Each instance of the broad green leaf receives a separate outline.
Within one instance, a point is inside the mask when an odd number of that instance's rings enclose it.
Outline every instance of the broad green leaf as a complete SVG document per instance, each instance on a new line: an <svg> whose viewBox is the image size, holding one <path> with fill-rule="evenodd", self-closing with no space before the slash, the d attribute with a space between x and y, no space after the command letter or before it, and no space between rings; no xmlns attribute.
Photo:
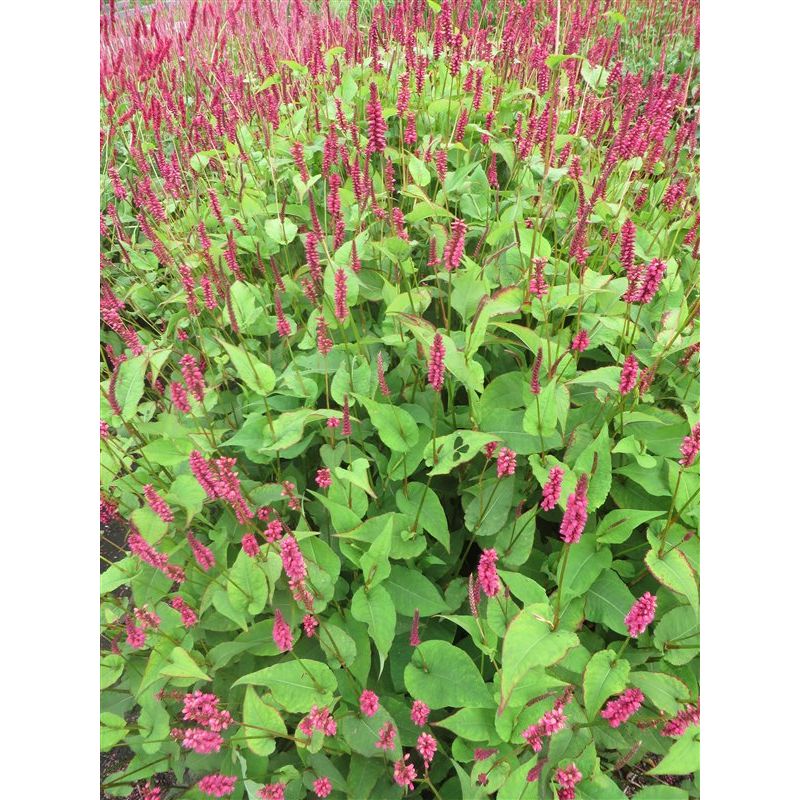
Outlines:
<svg viewBox="0 0 800 800"><path fill-rule="evenodd" d="M436 585L418 571L394 564L390 576L382 583L389 593L396 609L399 614L410 617L414 615L415 610L419 610L421 616L426 617L440 613L445 610L447 606Z"/></svg>
<svg viewBox="0 0 800 800"><path fill-rule="evenodd" d="M572 471L577 475L584 473L590 476L588 488L589 511L593 511L601 506L608 495L612 483L610 444L609 443L608 426L604 425L596 439L588 446L582 452L578 457Z"/></svg>
<svg viewBox="0 0 800 800"><path fill-rule="evenodd" d="M628 509L616 509L603 516L598 525L595 533L598 542L609 544L619 544L625 542L639 525L663 515L662 511L655 511Z"/></svg>
<svg viewBox="0 0 800 800"><path fill-rule="evenodd" d="M396 626L396 612L391 596L383 585L372 587L368 593L364 587L359 588L353 597L351 608L354 619L367 623L369 634L375 644L383 664L394 639Z"/></svg>
<svg viewBox="0 0 800 800"><path fill-rule="evenodd" d="M276 709L263 701L252 686L247 686L243 707L243 720L246 736L247 747L258 756L269 756L275 749L276 745L274 734L286 734L287 730L282 718Z"/></svg>
<svg viewBox="0 0 800 800"><path fill-rule="evenodd" d="M244 550L240 550L236 560L228 573L227 592L228 598L233 608L254 615L259 614L265 607L267 600L267 586L265 574L259 562L246 554Z"/></svg>
<svg viewBox="0 0 800 800"><path fill-rule="evenodd" d="M627 636L628 632L624 620L636 599L626 585L613 570L605 570L587 591L585 611L586 619L595 622L599 622L617 633Z"/></svg>
<svg viewBox="0 0 800 800"><path fill-rule="evenodd" d="M678 787L669 786L662 784L654 784L656 785L646 786L632 796L631 800L689 800L689 793L685 790Z"/></svg>
<svg viewBox="0 0 800 800"><path fill-rule="evenodd" d="M372 423L375 427L380 438L388 448L397 452L408 452L417 442L419 435L417 424L412 416L405 410L389 403L378 403L362 395L356 395L355 399L366 408Z"/></svg>
<svg viewBox="0 0 800 800"><path fill-rule="evenodd" d="M699 598L698 589L694 574L684 555L677 549L665 552L660 559L656 549L650 549L645 557L645 564L656 579L665 586L675 592L688 598L690 604L696 611L699 607Z"/></svg>
<svg viewBox="0 0 800 800"><path fill-rule="evenodd" d="M400 758L399 740L396 739L395 747L392 751L384 751L375 746L379 738L379 731L387 722L391 722L396 729L396 724L391 716L382 706L372 717L366 717L361 714L350 714L341 719L342 735L346 743L357 753L367 758L382 758L385 752L390 758L395 759Z"/></svg>
<svg viewBox="0 0 800 800"><path fill-rule="evenodd" d="M118 654L109 654L102 657L100 665L100 688L104 689L114 684L123 673L125 666L125 662L122 656Z"/></svg>
<svg viewBox="0 0 800 800"><path fill-rule="evenodd" d="M224 341L220 342L228 354L238 375L248 387L261 396L265 396L271 392L275 385L275 375L271 367L263 363L243 349Z"/></svg>
<svg viewBox="0 0 800 800"><path fill-rule="evenodd" d="M551 666L561 660L571 648L579 644L578 636L568 631L552 631L549 623L535 616L532 610L525 608L510 622L503 643L502 653L501 690L501 709L503 708L515 687L522 681L529 670L538 666Z"/></svg>
<svg viewBox="0 0 800 800"><path fill-rule="evenodd" d="M593 655L586 667L583 678L584 702L589 721L593 720L606 700L613 695L620 694L625 690L630 669L630 665L627 660L621 659L611 650L603 650Z"/></svg>
<svg viewBox="0 0 800 800"><path fill-rule="evenodd" d="M445 728L466 739L473 742L497 742L497 735L495 729L495 712L489 708L474 708L468 707L460 710L454 714L436 723L437 727Z"/></svg>
<svg viewBox="0 0 800 800"><path fill-rule="evenodd" d="M597 549L595 534L584 534L578 542L570 545L566 568L564 574L562 593L563 597L578 597L584 594L595 581L601 573L611 565L612 555L609 547L603 546Z"/></svg>
<svg viewBox="0 0 800 800"><path fill-rule="evenodd" d="M210 681L211 679L196 663L189 654L181 647L174 647L171 653L169 663L160 670L160 674L169 677L185 679L201 680Z"/></svg>
<svg viewBox="0 0 800 800"><path fill-rule="evenodd" d="M649 770L647 774L656 775L683 775L692 773L700 769L700 753L699 730L698 726L691 726L670 748L668 752L656 767Z"/></svg>
<svg viewBox="0 0 800 800"><path fill-rule="evenodd" d="M406 688L413 698L421 700L433 709L448 707L461 708L465 707L484 708L495 708L487 687L475 664L464 650L442 640L428 640L415 648L409 664L405 667L404 676Z"/></svg>
<svg viewBox="0 0 800 800"><path fill-rule="evenodd" d="M269 689L276 702L289 712L296 713L306 713L315 705L321 706L330 704L337 687L335 676L327 666L318 661L306 659L298 659L273 665L243 676L233 683L233 687L240 685L263 686Z"/></svg>
<svg viewBox="0 0 800 800"><path fill-rule="evenodd" d="M629 673L629 685L639 688L656 707L671 715L675 715L684 704L679 701L688 699L689 693L688 687L680 680L672 675L663 673L642 671Z"/></svg>
<svg viewBox="0 0 800 800"><path fill-rule="evenodd" d="M699 622L697 612L689 606L680 606L667 612L654 629L654 645L663 650L665 659L670 663L676 665L686 664L696 657L699 652Z"/></svg>
<svg viewBox="0 0 800 800"><path fill-rule="evenodd" d="M489 434L467 430L458 430L446 436L437 437L435 441L436 451L436 461L434 465L433 452L433 441L427 445L424 456L427 466L433 466L429 473L431 476L447 474L455 468L471 460L489 443L495 441L495 437Z"/></svg>
<svg viewBox="0 0 800 800"><path fill-rule="evenodd" d="M396 502L398 509L412 520L412 532L419 527L426 531L444 546L448 553L450 549L450 533L446 517L440 502L434 490L419 482L411 482L403 489L399 489L396 494Z"/></svg>
<svg viewBox="0 0 800 800"><path fill-rule="evenodd" d="M138 404L144 392L144 381L147 364L147 356L143 354L127 360L120 365L115 390L115 397L122 411L121 418L126 421L130 421L136 414Z"/></svg>

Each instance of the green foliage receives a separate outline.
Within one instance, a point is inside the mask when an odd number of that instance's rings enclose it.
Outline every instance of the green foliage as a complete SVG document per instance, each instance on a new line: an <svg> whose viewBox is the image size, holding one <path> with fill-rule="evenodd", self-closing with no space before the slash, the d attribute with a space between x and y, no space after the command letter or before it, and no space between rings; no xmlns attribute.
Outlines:
<svg viewBox="0 0 800 800"><path fill-rule="evenodd" d="M645 782L634 796L646 800L699 797L699 458L696 64L690 40L695 4L684 4L684 21L636 2L590 13L577 33L574 1L562 4L558 26L544 3L519 5L476 36L466 4L426 3L421 27L393 7L366 11L331 26L315 7L256 24L252 3L234 5L222 27L201 9L193 35L159 57L131 27L155 25L131 13L118 20L105 54L103 117L102 236L101 514L106 537L128 535L101 576L101 751L128 746L131 762L103 782L109 796L144 796L146 780L165 785L161 800L200 799L203 775L235 776L234 800L264 798L264 785L283 783L287 800L316 795L315 780L330 779L333 798L399 798L404 755L417 771L411 796L472 799L556 798L559 770L576 765L578 798L624 798L628 770ZM214 694L224 726L183 713L193 692ZM632 638L625 617L646 592L656 600L655 616ZM609 724L608 703L640 693L643 699L618 726ZM210 752L193 751L188 728L220 734ZM420 733L436 736L437 753L426 767L417 744ZM431 709L424 726L410 715L415 700ZM361 708L365 689L379 697L374 715ZM185 7L177 3L175 30L186 36ZM420 89L410 53L420 56ZM657 57L668 40L663 74ZM332 15L355 13L331 3Z"/></svg>

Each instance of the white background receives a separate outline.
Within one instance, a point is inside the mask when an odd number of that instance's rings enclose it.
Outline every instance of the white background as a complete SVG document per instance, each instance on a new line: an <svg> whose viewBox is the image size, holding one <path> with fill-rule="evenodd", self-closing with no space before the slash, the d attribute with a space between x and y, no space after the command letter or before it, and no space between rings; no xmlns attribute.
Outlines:
<svg viewBox="0 0 800 800"><path fill-rule="evenodd" d="M1 675L3 797L94 798L98 791L98 626L97 610L98 360L98 10L90 0L5 4L2 11L0 122L0 241L2 509L0 524ZM799 650L797 617L798 559L798 357L800 303L798 275L798 12L794 3L704 0L702 14L702 595L702 780L705 800L796 796Z"/></svg>

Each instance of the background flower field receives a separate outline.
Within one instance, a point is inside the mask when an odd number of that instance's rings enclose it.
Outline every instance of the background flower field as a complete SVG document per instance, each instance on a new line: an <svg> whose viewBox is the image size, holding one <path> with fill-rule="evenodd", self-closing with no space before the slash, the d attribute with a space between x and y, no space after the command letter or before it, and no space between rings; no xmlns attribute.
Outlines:
<svg viewBox="0 0 800 800"><path fill-rule="evenodd" d="M339 3L205 1L106 8L101 18L101 275L101 707L102 795L158 800L436 797L678 800L699 797L699 18L695 0Z"/></svg>

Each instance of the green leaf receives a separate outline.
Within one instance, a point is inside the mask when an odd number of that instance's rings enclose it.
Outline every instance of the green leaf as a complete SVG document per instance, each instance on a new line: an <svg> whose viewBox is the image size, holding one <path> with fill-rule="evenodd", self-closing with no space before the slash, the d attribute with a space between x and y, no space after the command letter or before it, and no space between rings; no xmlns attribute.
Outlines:
<svg viewBox="0 0 800 800"><path fill-rule="evenodd" d="M498 532L506 523L512 504L514 492L514 476L483 480L479 494L470 501L465 510L465 524L468 530L479 536L487 536Z"/></svg>
<svg viewBox="0 0 800 800"><path fill-rule="evenodd" d="M597 550L595 534L584 534L577 543L571 544L563 581L562 594L564 598L581 596L589 589L601 573L611 565L612 555L609 547L604 546Z"/></svg>
<svg viewBox="0 0 800 800"><path fill-rule="evenodd" d="M100 714L101 727L100 738L100 748L101 752L105 752L124 739L128 732L128 730L125 719L114 713L106 712Z"/></svg>
<svg viewBox="0 0 800 800"><path fill-rule="evenodd" d="M617 633L627 636L628 632L624 620L636 599L625 584L613 570L605 570L587 591L585 611L586 619L595 622L599 622Z"/></svg>
<svg viewBox="0 0 800 800"><path fill-rule="evenodd" d="M125 666L125 662L122 656L118 654L109 654L102 657L100 667L100 688L104 689L114 684L123 673Z"/></svg>
<svg viewBox="0 0 800 800"><path fill-rule="evenodd" d="M605 515L598 525L596 531L596 537L598 542L609 544L618 544L626 542L636 527L652 519L663 516L664 512L660 511L637 510L633 509L615 509Z"/></svg>
<svg viewBox="0 0 800 800"><path fill-rule="evenodd" d="M669 786L660 784L645 787L632 796L631 800L689 800L689 793L685 790L678 787Z"/></svg>
<svg viewBox="0 0 800 800"><path fill-rule="evenodd" d="M282 245L287 245L295 239L298 231L298 226L287 217L282 220L278 219L270 219L265 221L264 226L266 235L276 243Z"/></svg>
<svg viewBox="0 0 800 800"><path fill-rule="evenodd" d="M684 555L677 549L666 552L659 558L656 549L650 549L645 557L645 564L656 579L665 586L675 592L688 598L690 604L695 610L699 610L699 594L693 571Z"/></svg>
<svg viewBox="0 0 800 800"><path fill-rule="evenodd" d="M543 386L541 393L535 396L534 401L528 405L523 418L523 428L527 433L537 436L547 437L555 433L558 420L557 385L554 379Z"/></svg>
<svg viewBox="0 0 800 800"><path fill-rule="evenodd" d="M634 672L629 675L629 683L633 686L639 688L656 707L671 715L675 715L683 705L680 700L688 698L689 692L688 687L680 680L672 675L662 673L661 672Z"/></svg>
<svg viewBox="0 0 800 800"><path fill-rule="evenodd" d="M374 745L379 739L379 731L387 722L391 722L396 729L396 724L391 716L383 707L379 707L377 712L371 717L366 717L360 714L350 714L344 717L341 722L343 739L351 748L355 752L367 758L382 758L385 752L393 759L401 758L400 743L396 739L395 748L390 751L383 751Z"/></svg>
<svg viewBox="0 0 800 800"><path fill-rule="evenodd" d="M413 698L421 700L433 709L448 707L461 708L465 707L490 708L496 707L476 666L464 650L442 640L428 640L415 648L409 664L404 669L404 679L406 688Z"/></svg>
<svg viewBox="0 0 800 800"><path fill-rule="evenodd" d="M498 739L495 727L495 712L489 708L464 708L452 715L436 723L437 727L445 728L472 742L494 742Z"/></svg>
<svg viewBox="0 0 800 800"><path fill-rule="evenodd" d="M391 570L389 562L389 553L391 549L393 522L390 516L381 533L377 536L368 549L362 556L360 560L360 565L364 575L365 583L371 589L375 587L388 577Z"/></svg>
<svg viewBox="0 0 800 800"><path fill-rule="evenodd" d="M321 662L307 659L300 659L273 665L243 676L233 683L233 687L240 685L263 686L269 688L273 697L286 711L294 713L307 713L314 704L321 706L330 704L337 689L336 679L330 668Z"/></svg>
<svg viewBox="0 0 800 800"><path fill-rule="evenodd" d="M631 664L626 660L617 658L617 654L610 650L603 650L593 655L586 667L583 678L584 702L588 720L593 720L606 700L613 695L621 694L625 690Z"/></svg>
<svg viewBox="0 0 800 800"><path fill-rule="evenodd" d="M138 404L144 392L144 381L147 364L147 356L143 354L127 360L120 365L115 391L116 400L122 411L121 418L125 421L131 420L136 414Z"/></svg>
<svg viewBox="0 0 800 800"><path fill-rule="evenodd" d="M699 652L699 623L697 611L688 606L680 606L667 612L654 629L654 645L665 652L665 660L674 665L686 664L696 657ZM671 649L670 645L675 645L676 649Z"/></svg>
<svg viewBox="0 0 800 800"><path fill-rule="evenodd" d="M354 618L367 624L369 634L375 644L383 664L394 639L396 626L396 612L391 596L383 585L374 586L367 594L365 587L359 588L353 597L351 609Z"/></svg>
<svg viewBox="0 0 800 800"><path fill-rule="evenodd" d="M581 452L576 461L572 471L577 475L584 473L590 476L588 489L589 511L593 511L601 506L608 495L612 481L611 458L608 430L608 426L604 425L600 433L594 441Z"/></svg>
<svg viewBox="0 0 800 800"><path fill-rule="evenodd" d="M169 677L210 681L211 679L206 673L202 671L189 654L181 647L176 647L171 651L169 663L161 669L159 674Z"/></svg>
<svg viewBox="0 0 800 800"><path fill-rule="evenodd" d="M417 609L422 617L426 617L441 613L447 606L437 587L417 570L413 570L399 565L394 565L390 575L382 585L388 590L397 612L404 616L412 617Z"/></svg>
<svg viewBox="0 0 800 800"><path fill-rule="evenodd" d="M450 533L444 511L437 495L431 488L417 482L411 482L406 485L407 497L403 489L399 489L396 494L396 503L399 510L411 519L412 531L416 531L417 525L427 532L443 545L448 553L450 549Z"/></svg>
<svg viewBox="0 0 800 800"><path fill-rule="evenodd" d="M663 760L655 767L649 770L647 774L656 775L683 775L692 773L700 769L700 756L699 727L691 726L670 748Z"/></svg>
<svg viewBox="0 0 800 800"><path fill-rule="evenodd" d="M366 408L372 423L375 427L380 438L391 450L402 453L407 452L416 444L419 436L417 424L414 419L407 411L392 404L378 403L362 395L355 395L355 399Z"/></svg>
<svg viewBox="0 0 800 800"><path fill-rule="evenodd" d="M275 750L276 744L273 734L286 734L287 730L284 721L276 709L263 701L252 686L248 686L246 690L243 707L243 721L245 726L247 747L254 753L261 756L268 756Z"/></svg>
<svg viewBox="0 0 800 800"><path fill-rule="evenodd" d="M239 376L248 387L260 395L265 396L271 392L275 385L275 375L271 367L262 363L243 349L239 347L220 340L220 342L228 354Z"/></svg>
<svg viewBox="0 0 800 800"><path fill-rule="evenodd" d="M522 680L530 669L539 666L551 666L561 660L571 648L580 644L577 635L568 631L552 631L549 623L537 617L532 610L525 608L510 622L503 642L501 680L501 710L505 705L513 690Z"/></svg>
<svg viewBox="0 0 800 800"><path fill-rule="evenodd" d="M457 466L464 464L473 458L489 443L495 441L496 437L490 434L467 430L458 430L446 436L436 438L437 459L435 466L433 460L433 441L429 442L426 447L424 456L427 466L433 466L429 473L431 476L447 474Z"/></svg>
<svg viewBox="0 0 800 800"><path fill-rule="evenodd" d="M251 615L259 614L265 607L267 600L267 587L266 576L258 561L246 554L244 550L240 550L236 560L230 570L227 585L227 595L232 607L240 611L246 610Z"/></svg>
<svg viewBox="0 0 800 800"><path fill-rule="evenodd" d="M414 181L418 186L422 187L426 186L430 183L431 177L430 173L424 163L424 162L414 156L411 156L408 163L409 171Z"/></svg>

